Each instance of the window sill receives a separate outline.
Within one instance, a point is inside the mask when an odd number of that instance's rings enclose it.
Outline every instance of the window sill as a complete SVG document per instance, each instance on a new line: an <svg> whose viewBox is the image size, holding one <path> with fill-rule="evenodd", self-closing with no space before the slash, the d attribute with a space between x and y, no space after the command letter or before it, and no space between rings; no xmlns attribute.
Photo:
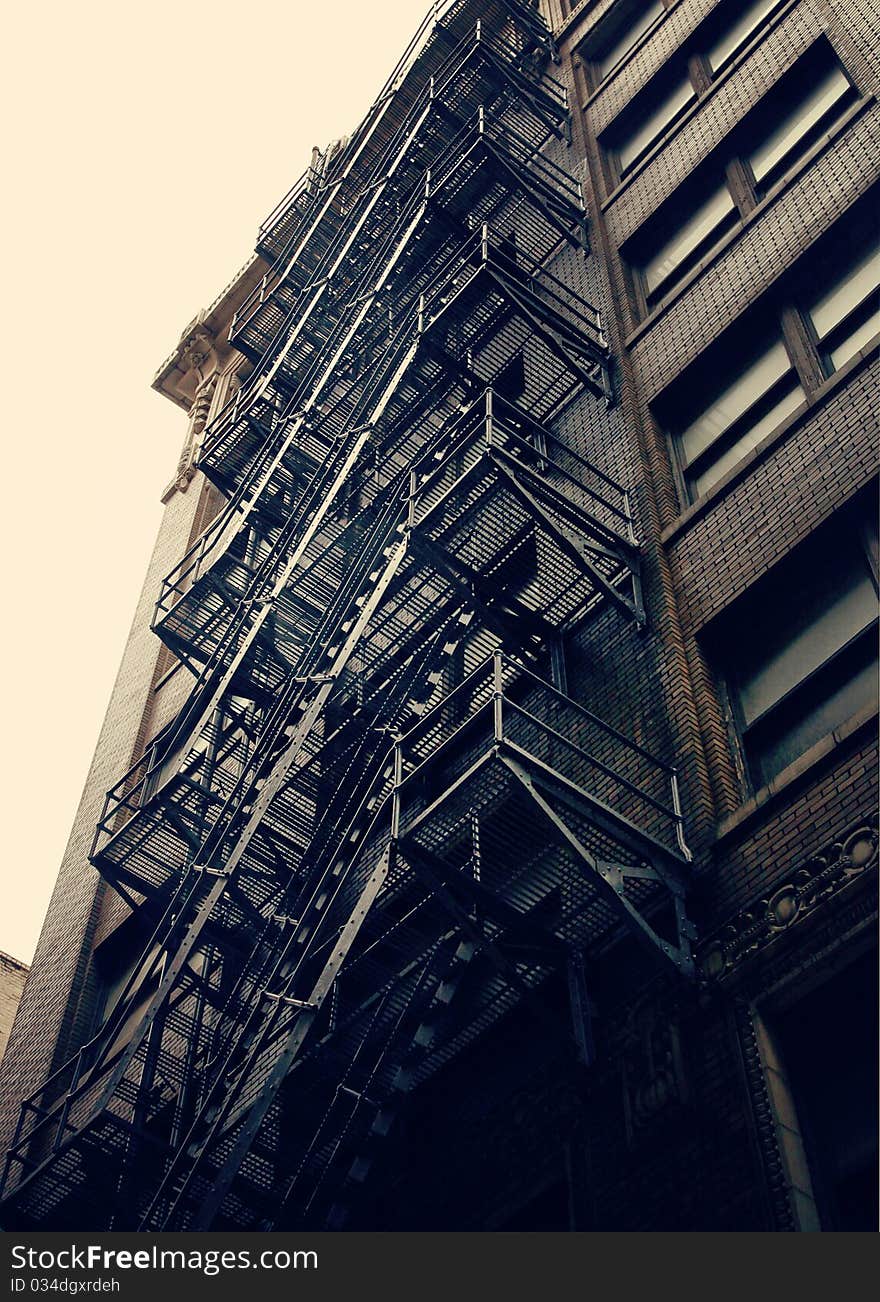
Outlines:
<svg viewBox="0 0 880 1302"><path fill-rule="evenodd" d="M684 509L681 513L661 534L661 543L665 546L671 544L689 529L696 521L710 510L761 462L765 459L840 388L846 385L853 376L875 356L880 345L880 333L850 359L811 394L807 400L748 453L702 496Z"/></svg>
<svg viewBox="0 0 880 1302"><path fill-rule="evenodd" d="M690 289L701 276L727 253L730 248L752 224L758 221L782 196L874 102L874 96L870 95L857 100L838 122L808 150L768 192L748 215L735 224L711 251L692 268L650 311L624 341L625 347L632 348Z"/></svg>
<svg viewBox="0 0 880 1302"><path fill-rule="evenodd" d="M733 814L719 822L716 829L715 847L719 847L735 835L745 831L783 797L793 795L797 786L811 778L856 736L878 720L878 707L871 703L811 747L798 759L784 769L767 785L761 788Z"/></svg>
<svg viewBox="0 0 880 1302"><path fill-rule="evenodd" d="M743 46L715 75L710 86L696 97L696 101L688 107L681 117L668 128L664 132L651 147L649 151L626 177L621 179L615 187L600 204L600 210L605 213L638 178L645 169L668 145L687 124L714 96L730 77L734 75L757 47L797 4L798 0L791 1L778 10L759 27L752 32ZM584 111L608 83L604 83L580 105Z"/></svg>

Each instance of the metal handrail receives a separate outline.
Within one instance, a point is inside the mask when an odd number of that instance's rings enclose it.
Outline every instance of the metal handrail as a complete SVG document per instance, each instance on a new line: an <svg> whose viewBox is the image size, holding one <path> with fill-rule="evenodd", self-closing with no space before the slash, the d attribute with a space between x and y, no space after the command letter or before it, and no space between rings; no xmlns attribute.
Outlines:
<svg viewBox="0 0 880 1302"><path fill-rule="evenodd" d="M570 748L599 770L668 817L676 827L679 845L684 845L678 833L684 823L678 800L676 767L664 761L548 682L500 651L495 651L397 741L396 748L401 756L412 750L414 741L441 712L448 710L453 699L480 681L492 686L494 699L498 699ZM613 767L592 754L518 703L510 699L503 675L505 665L514 671L514 682L531 681L567 708L572 709L599 731L662 772L670 781L671 805L667 805ZM451 735L438 741L411 772L404 774L400 785L432 759L457 736L488 710L489 701L480 701L471 715L461 721Z"/></svg>
<svg viewBox="0 0 880 1302"><path fill-rule="evenodd" d="M416 474L426 461L432 462L423 477L413 482L412 494L413 498L421 496L442 473L450 460L476 441L484 440L487 450L495 446L503 455L506 443L527 449L538 457L542 467L551 467L553 471L607 510L626 526L628 536L620 541L631 542L633 523L627 491L624 487L574 450L570 445L508 401L501 399L489 385L482 395L472 404L442 437L446 448L440 460L434 446L427 448L412 468ZM533 443L523 434L522 428L528 428L536 439L556 448L621 498L620 506L601 495L554 458L548 450ZM514 468L535 475L534 469L507 454L504 459ZM567 506L577 506L571 499L566 499ZM496 433L503 431L504 439L499 441Z"/></svg>

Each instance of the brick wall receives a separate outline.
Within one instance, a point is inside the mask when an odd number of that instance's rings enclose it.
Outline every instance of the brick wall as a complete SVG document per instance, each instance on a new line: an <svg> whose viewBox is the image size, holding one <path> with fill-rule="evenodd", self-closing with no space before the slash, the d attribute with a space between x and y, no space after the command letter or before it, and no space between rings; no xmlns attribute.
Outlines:
<svg viewBox="0 0 880 1302"><path fill-rule="evenodd" d="M184 551L199 502L198 480L193 482L187 494L175 493L168 502L68 842L0 1072L0 1149L5 1148L18 1114L18 1103L44 1081L91 1032L94 990L89 963L102 908L108 908L114 921L128 912L122 900L103 903L111 894L87 860L106 791L117 782L135 758L161 644L150 629L151 614L161 580ZM99 627L100 609L98 595L90 626Z"/></svg>
<svg viewBox="0 0 880 1302"><path fill-rule="evenodd" d="M2 1062L8 1038L19 1003L28 971L27 965L0 951L0 1062Z"/></svg>

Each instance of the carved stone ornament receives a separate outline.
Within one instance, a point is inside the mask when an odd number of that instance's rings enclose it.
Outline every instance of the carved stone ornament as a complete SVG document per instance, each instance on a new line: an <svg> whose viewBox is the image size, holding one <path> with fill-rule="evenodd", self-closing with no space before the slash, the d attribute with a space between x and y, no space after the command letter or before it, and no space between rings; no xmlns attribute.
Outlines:
<svg viewBox="0 0 880 1302"><path fill-rule="evenodd" d="M771 893L752 904L712 938L704 942L698 955L698 970L701 981L706 984L718 981L740 964L750 955L762 949L775 938L813 913L854 880L876 867L878 856L878 830L865 822L836 841L778 885Z"/></svg>
<svg viewBox="0 0 880 1302"><path fill-rule="evenodd" d="M624 1104L628 1142L633 1145L647 1127L668 1114L678 1111L688 1098L678 1021L669 1015L672 1010L644 1000L636 1004L629 1014L621 1058L623 1070Z"/></svg>
<svg viewBox="0 0 880 1302"><path fill-rule="evenodd" d="M206 424L217 380L216 371L200 383L191 407L188 431L175 474L175 485L182 492L186 492L189 484L195 475L195 462L201 443L201 437Z"/></svg>
<svg viewBox="0 0 880 1302"><path fill-rule="evenodd" d="M180 348L180 366L185 371L195 371L201 385L216 369L218 363L214 347L214 335L204 326L199 326L190 333Z"/></svg>

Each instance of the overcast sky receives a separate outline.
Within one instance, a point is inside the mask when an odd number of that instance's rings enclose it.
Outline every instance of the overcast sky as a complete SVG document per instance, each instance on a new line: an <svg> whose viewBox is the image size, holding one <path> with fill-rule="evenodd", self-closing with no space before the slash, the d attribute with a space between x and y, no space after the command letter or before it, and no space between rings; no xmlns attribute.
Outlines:
<svg viewBox="0 0 880 1302"><path fill-rule="evenodd" d="M151 378L197 310L210 304L249 256L257 227L305 166L311 148L350 131L371 102L428 5L427 0L339 0L323 5L308 0L215 0L207 6L160 0L121 6L117 0L48 0L40 6L6 6L0 99L5 140L0 217L4 255L2 317L5 510L2 514L6 626L0 639L4 735L1 779L4 836L0 904L0 949L30 961L110 692L160 517L159 495L173 474L185 430L185 415L149 389Z"/></svg>

